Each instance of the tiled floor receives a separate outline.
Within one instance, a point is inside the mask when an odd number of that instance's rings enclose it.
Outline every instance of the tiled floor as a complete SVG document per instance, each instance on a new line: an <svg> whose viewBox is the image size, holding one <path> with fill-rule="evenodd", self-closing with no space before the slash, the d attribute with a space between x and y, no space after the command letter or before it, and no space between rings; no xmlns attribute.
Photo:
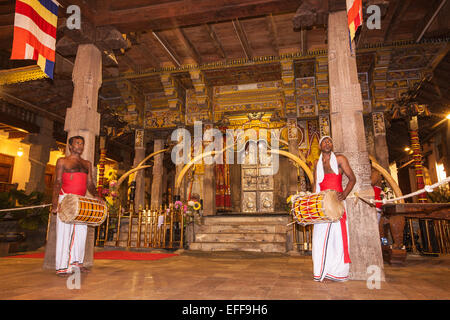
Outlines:
<svg viewBox="0 0 450 320"><path fill-rule="evenodd" d="M42 269L42 259L15 258L0 258L0 300L43 300L47 299L66 300L73 299L94 300L139 299L152 300L316 300L395 300L399 299L446 300L450 299L450 256L432 257L408 256L406 267L395 267L385 264L386 281L381 283L381 289L369 289L365 281L348 281L343 283L327 282L320 283L312 281L312 264L310 256L293 256L273 254L216 253L212 254L184 251L177 256L154 261L96 260L90 274L81 274L80 289L69 289L67 278L59 278L51 271ZM69 284L76 285L74 280Z"/></svg>

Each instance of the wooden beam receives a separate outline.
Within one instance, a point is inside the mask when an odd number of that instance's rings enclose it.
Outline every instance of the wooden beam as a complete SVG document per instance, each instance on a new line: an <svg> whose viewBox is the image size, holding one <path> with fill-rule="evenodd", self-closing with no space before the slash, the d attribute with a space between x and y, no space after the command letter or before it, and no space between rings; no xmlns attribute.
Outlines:
<svg viewBox="0 0 450 320"><path fill-rule="evenodd" d="M361 28L359 36L356 43L356 47L358 48L362 48L364 45L366 39L369 32L369 30L367 27L366 23L363 23L361 26Z"/></svg>
<svg viewBox="0 0 450 320"><path fill-rule="evenodd" d="M268 29L269 34L269 38L273 48L277 55L279 55L279 48L277 40L278 38L278 33L273 16L271 13L270 15L266 16L266 22Z"/></svg>
<svg viewBox="0 0 450 320"><path fill-rule="evenodd" d="M88 1L82 0L58 0L58 2L62 5L62 9L60 6L59 9L59 16L65 16L66 14L66 9L71 5L77 5L80 9L80 10L82 17L82 22L87 22L84 20L89 20L89 23L95 24L96 18L104 14L104 13L99 14L96 9L94 5L93 7Z"/></svg>
<svg viewBox="0 0 450 320"><path fill-rule="evenodd" d="M388 11L385 18L384 25L382 23L382 30L384 30L383 38L384 40L383 42L391 41L392 39L393 32L401 23L401 18L410 5L412 0L391 0L389 6Z"/></svg>
<svg viewBox="0 0 450 320"><path fill-rule="evenodd" d="M219 55L224 59L227 59L227 56L220 41L217 36L212 25L206 24L204 25L208 33L208 34L214 45L218 51Z"/></svg>
<svg viewBox="0 0 450 320"><path fill-rule="evenodd" d="M147 46L145 43L141 43L137 46L141 52L142 54L146 56L147 60L150 60L150 64L155 68L161 67L160 66L160 61L151 51Z"/></svg>
<svg viewBox="0 0 450 320"><path fill-rule="evenodd" d="M133 72L139 72L140 70L140 69L128 55L126 53L120 56L119 55L119 60L121 60L133 70Z"/></svg>
<svg viewBox="0 0 450 320"><path fill-rule="evenodd" d="M200 55L197 50L193 45L186 35L182 28L176 28L174 30L178 39L183 45L189 53L190 57L195 61L195 63L199 65L202 64L202 60Z"/></svg>
<svg viewBox="0 0 450 320"><path fill-rule="evenodd" d="M120 10L110 10L102 15L98 15L96 22L97 26L104 25L114 25L123 32L142 30L161 30L179 27L191 26L230 20L248 17L255 17L270 14L278 14L291 12L295 12L299 5L299 0L217 0L213 1L209 0L180 0Z"/></svg>
<svg viewBox="0 0 450 320"><path fill-rule="evenodd" d="M437 54L429 63L426 68L432 71L434 71L436 68L447 55L449 53L450 49L450 43L447 43L441 48Z"/></svg>
<svg viewBox="0 0 450 320"><path fill-rule="evenodd" d="M54 113L48 111L44 109L20 98L8 93L3 90L1 91L0 92L0 96L4 100L13 105L15 105L34 112L44 117L46 117L50 119L55 121L64 122L65 118L61 116Z"/></svg>
<svg viewBox="0 0 450 320"><path fill-rule="evenodd" d="M302 55L306 55L308 50L307 39L307 31L306 29L302 29L300 32L301 44L301 51Z"/></svg>
<svg viewBox="0 0 450 320"><path fill-rule="evenodd" d="M245 31L243 27L238 19L232 21L233 26L240 42L246 58L251 60L253 56L251 47L248 41Z"/></svg>
<svg viewBox="0 0 450 320"><path fill-rule="evenodd" d="M419 43L441 10L444 6L446 4L447 0L435 0L435 1L431 3L429 11L427 13L421 23L418 25L414 34L414 38L416 39L416 43Z"/></svg>
<svg viewBox="0 0 450 320"><path fill-rule="evenodd" d="M158 42L163 49L164 51L172 62L176 67L180 67L181 65L181 61L177 54L175 52L171 47L167 41L160 35L155 32L151 31L153 36Z"/></svg>

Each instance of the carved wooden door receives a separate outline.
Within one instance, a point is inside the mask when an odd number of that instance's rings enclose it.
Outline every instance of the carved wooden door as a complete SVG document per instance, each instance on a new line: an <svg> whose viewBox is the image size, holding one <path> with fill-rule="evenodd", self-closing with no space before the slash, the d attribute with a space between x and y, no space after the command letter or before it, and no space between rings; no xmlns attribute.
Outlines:
<svg viewBox="0 0 450 320"><path fill-rule="evenodd" d="M241 167L242 173L242 181L241 185L242 193L242 212L251 213L259 213L272 212L274 211L273 194L274 189L273 170L272 166L266 162L258 159L260 161L251 161L251 155L246 157L245 165L243 163ZM256 157L261 157L261 155L256 155ZM247 164L249 163L255 163L253 164Z"/></svg>

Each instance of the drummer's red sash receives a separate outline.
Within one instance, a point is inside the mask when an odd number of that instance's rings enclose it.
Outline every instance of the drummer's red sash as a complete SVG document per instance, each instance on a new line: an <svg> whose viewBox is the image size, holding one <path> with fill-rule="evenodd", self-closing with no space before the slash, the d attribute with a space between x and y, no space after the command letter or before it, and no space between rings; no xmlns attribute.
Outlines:
<svg viewBox="0 0 450 320"><path fill-rule="evenodd" d="M60 194L74 194L78 195L85 196L87 187L87 174L83 172L64 172L62 176L62 186Z"/></svg>
<svg viewBox="0 0 450 320"><path fill-rule="evenodd" d="M330 190L335 190L338 192L343 192L342 183L342 175L338 174L330 173L326 173L323 180L319 185L320 187L320 191ZM345 210L340 222L342 235L344 252L344 263L351 263L350 256L349 258L348 242L346 222L346 213Z"/></svg>

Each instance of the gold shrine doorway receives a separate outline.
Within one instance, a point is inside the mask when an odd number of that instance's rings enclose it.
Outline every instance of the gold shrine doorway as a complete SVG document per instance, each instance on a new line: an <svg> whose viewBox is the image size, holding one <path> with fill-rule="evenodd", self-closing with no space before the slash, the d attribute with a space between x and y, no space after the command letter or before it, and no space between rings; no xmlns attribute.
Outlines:
<svg viewBox="0 0 450 320"><path fill-rule="evenodd" d="M271 156L264 152L262 152L258 146L258 152L246 152L244 163L241 166L241 183L242 197L241 210L245 213L265 213L274 212L274 171L270 161Z"/></svg>

